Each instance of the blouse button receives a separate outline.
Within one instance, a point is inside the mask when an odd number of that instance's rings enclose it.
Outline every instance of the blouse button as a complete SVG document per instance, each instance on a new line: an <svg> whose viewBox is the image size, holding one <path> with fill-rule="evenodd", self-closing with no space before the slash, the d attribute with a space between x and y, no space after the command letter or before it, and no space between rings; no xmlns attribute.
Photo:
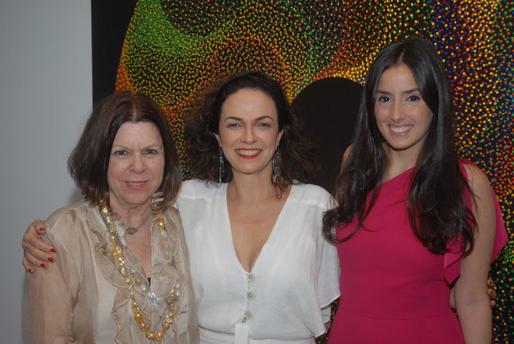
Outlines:
<svg viewBox="0 0 514 344"><path fill-rule="evenodd" d="M250 311L246 310L244 313L244 317L247 321L248 320L252 318L252 313Z"/></svg>
<svg viewBox="0 0 514 344"><path fill-rule="evenodd" d="M253 273L248 273L247 276L248 281L252 281L256 278L255 277Z"/></svg>
<svg viewBox="0 0 514 344"><path fill-rule="evenodd" d="M246 294L247 298L248 298L250 299L254 297L254 294L250 291L249 290Z"/></svg>

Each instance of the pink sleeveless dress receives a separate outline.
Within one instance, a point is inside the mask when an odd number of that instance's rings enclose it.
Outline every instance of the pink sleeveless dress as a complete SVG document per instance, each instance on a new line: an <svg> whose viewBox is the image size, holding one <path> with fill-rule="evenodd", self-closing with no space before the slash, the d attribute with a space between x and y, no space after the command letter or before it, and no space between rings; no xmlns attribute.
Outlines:
<svg viewBox="0 0 514 344"><path fill-rule="evenodd" d="M351 239L337 245L341 268L341 300L329 336L329 344L343 343L360 344L372 343L417 344L453 344L464 343L460 325L456 315L449 305L450 285L458 277L460 268L460 254L457 245L449 245L449 252L443 255L438 255L430 253L415 236L408 220L406 204L410 182L415 169L410 169L384 183L373 208L365 222L365 228L360 229ZM497 230L493 255L496 256L505 243L507 238L498 204L497 205ZM355 223L338 229L338 236L343 237L355 229Z"/></svg>

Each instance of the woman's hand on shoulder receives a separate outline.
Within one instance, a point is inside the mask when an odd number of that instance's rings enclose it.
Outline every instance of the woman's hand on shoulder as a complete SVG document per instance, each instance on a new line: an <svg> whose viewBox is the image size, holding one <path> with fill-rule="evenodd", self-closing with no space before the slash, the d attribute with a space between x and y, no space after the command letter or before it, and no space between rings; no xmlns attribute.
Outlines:
<svg viewBox="0 0 514 344"><path fill-rule="evenodd" d="M48 241L45 237L46 233L46 226L44 221L40 220L34 220L27 228L22 239L22 245L24 252L24 256L22 262L23 266L27 272L32 273L37 267L46 268L47 263L53 263L56 258L56 250Z"/></svg>

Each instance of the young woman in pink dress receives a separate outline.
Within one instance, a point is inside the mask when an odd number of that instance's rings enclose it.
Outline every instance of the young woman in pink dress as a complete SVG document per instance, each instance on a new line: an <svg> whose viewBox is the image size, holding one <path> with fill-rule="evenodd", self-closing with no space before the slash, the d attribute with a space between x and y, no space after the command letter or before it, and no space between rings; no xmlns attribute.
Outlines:
<svg viewBox="0 0 514 344"><path fill-rule="evenodd" d="M384 48L370 68L359 112L358 123L352 146L345 154L342 170L338 178L336 196L339 206L325 214L324 221L324 235L337 244L341 267L341 300L329 337L329 343L491 343L492 322L486 282L491 261L505 242L506 236L497 202L486 176L474 165L459 159L454 149L450 92L445 70L430 42L415 37ZM448 302L451 287L455 288L456 314Z"/></svg>

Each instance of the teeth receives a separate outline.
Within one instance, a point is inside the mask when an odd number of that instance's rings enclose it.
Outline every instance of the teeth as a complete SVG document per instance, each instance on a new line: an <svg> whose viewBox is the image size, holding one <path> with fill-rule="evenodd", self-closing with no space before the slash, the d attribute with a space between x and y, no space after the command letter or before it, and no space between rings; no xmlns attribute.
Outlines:
<svg viewBox="0 0 514 344"><path fill-rule="evenodd" d="M404 127L390 127L391 131L395 132L396 133L401 133L405 132L411 128L410 126L406 126Z"/></svg>
<svg viewBox="0 0 514 344"><path fill-rule="evenodd" d="M260 151L258 150L243 150L241 149L237 151L238 153L242 155L249 156L255 155Z"/></svg>

